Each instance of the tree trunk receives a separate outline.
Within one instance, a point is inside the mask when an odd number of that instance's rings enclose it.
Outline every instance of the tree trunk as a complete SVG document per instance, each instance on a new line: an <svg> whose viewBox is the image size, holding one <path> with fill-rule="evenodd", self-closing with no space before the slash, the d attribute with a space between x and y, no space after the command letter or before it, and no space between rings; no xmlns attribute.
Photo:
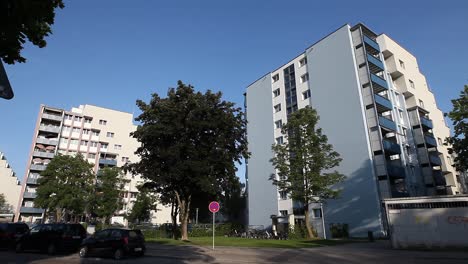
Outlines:
<svg viewBox="0 0 468 264"><path fill-rule="evenodd" d="M188 240L188 230L187 228L189 215L191 198L190 194L187 198L179 196L178 192L175 192L177 200L179 204L181 219L181 240L186 241Z"/></svg>
<svg viewBox="0 0 468 264"><path fill-rule="evenodd" d="M308 239L315 238L315 234L314 236L309 216L310 212L309 213L308 205L306 205L305 207L304 205L305 213L305 221L306 227L308 234Z"/></svg>
<svg viewBox="0 0 468 264"><path fill-rule="evenodd" d="M178 207L177 201L173 199L171 205L171 210L172 228L172 237L173 239L177 239L176 233L177 225Z"/></svg>

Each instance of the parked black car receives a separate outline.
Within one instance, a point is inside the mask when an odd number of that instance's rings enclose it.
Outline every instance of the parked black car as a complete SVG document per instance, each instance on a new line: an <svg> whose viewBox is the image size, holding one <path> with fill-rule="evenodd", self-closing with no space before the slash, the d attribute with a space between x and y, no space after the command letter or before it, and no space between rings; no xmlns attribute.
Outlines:
<svg viewBox="0 0 468 264"><path fill-rule="evenodd" d="M111 256L117 260L131 254L138 256L144 256L146 249L144 237L140 230L136 229L135 230L115 228L110 228L97 232L92 236L87 238L82 242L79 253L80 257L84 258L92 255L95 256Z"/></svg>
<svg viewBox="0 0 468 264"><path fill-rule="evenodd" d="M54 254L58 251L75 251L79 248L81 243L86 237L86 231L82 225L76 224L55 223L53 224L41 224L33 227L24 235L17 239L16 244L16 251L21 252L24 250L39 250L47 252L49 254Z"/></svg>
<svg viewBox="0 0 468 264"><path fill-rule="evenodd" d="M27 224L23 223L0 223L0 247L5 248L5 247L10 248L14 248L16 240L24 234L28 232L29 228Z"/></svg>

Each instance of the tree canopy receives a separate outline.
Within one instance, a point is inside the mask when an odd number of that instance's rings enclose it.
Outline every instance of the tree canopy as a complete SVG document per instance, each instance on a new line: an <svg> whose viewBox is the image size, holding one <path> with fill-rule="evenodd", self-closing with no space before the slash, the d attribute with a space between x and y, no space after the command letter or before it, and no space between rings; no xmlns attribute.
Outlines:
<svg viewBox="0 0 468 264"><path fill-rule="evenodd" d="M245 129L246 123L242 109L235 107L234 103L222 100L221 92L213 93L210 89L204 93L194 91L194 87L179 81L177 88L170 88L165 99L154 93L149 103L138 100L137 104L142 113L135 119L142 123L132 135L142 144L136 151L141 160L131 166L134 173L138 173L155 185L157 190L161 191L162 200L170 200L174 196L180 209L182 229L182 240L188 240L187 225L193 193L201 191L210 194L220 194L235 183L236 162L240 163L242 158L247 156L247 149Z"/></svg>
<svg viewBox="0 0 468 264"><path fill-rule="evenodd" d="M339 153L333 150L333 146L328 143L328 138L322 133L322 129L317 126L319 118L317 112L311 108L303 108L291 114L288 118L288 123L284 125L281 130L286 140L281 144L274 144L272 148L274 155L271 161L278 173L271 176L274 185L278 186L279 191L286 192L289 197L303 206L306 221L305 221L309 237L313 237L313 234L309 219L309 204L313 202L322 202L326 199L330 199L338 197L340 190L333 188L333 185L344 180L345 176L332 169L336 167L340 164L341 160Z"/></svg>
<svg viewBox="0 0 468 264"><path fill-rule="evenodd" d="M7 203L5 196L3 193L0 193L0 213L12 213L12 206Z"/></svg>
<svg viewBox="0 0 468 264"><path fill-rule="evenodd" d="M460 97L451 101L453 106L453 110L448 113L448 117L452 120L452 122L454 129L454 135L446 139L446 144L450 145L449 152L450 154L455 153L454 165L457 170L464 173L468 172L468 138L466 137L468 133L468 85L465 85L463 90L460 93Z"/></svg>
<svg viewBox="0 0 468 264"><path fill-rule="evenodd" d="M28 39L32 44L42 48L47 44L44 38L48 36L52 33L51 26L54 22L56 8L64 8L63 0L2 0L0 3L0 57L5 63L12 64L16 62L26 62L25 58L21 56L21 50Z"/></svg>
<svg viewBox="0 0 468 264"><path fill-rule="evenodd" d="M93 165L87 162L82 155L72 156L57 154L51 161L43 172L41 172L41 177L38 181L39 185L36 190L37 196L35 200L35 206L45 208L50 212L57 211L56 220L59 221L66 215L81 215L85 210L90 200L93 190L95 176L93 170Z"/></svg>
<svg viewBox="0 0 468 264"><path fill-rule="evenodd" d="M151 211L152 211L157 209L157 199L154 193L152 193L148 190L144 188L139 188L139 192L137 196L137 199L133 205L130 213L127 217L128 221L134 223L138 223L150 220L151 216Z"/></svg>

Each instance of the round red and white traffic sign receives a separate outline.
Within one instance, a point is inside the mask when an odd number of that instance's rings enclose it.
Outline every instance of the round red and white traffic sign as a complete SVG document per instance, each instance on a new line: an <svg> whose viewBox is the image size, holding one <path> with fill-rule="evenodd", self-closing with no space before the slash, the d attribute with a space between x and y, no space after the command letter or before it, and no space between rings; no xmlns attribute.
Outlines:
<svg viewBox="0 0 468 264"><path fill-rule="evenodd" d="M219 211L220 207L219 203L215 201L214 201L209 204L209 208L210 212L215 213Z"/></svg>

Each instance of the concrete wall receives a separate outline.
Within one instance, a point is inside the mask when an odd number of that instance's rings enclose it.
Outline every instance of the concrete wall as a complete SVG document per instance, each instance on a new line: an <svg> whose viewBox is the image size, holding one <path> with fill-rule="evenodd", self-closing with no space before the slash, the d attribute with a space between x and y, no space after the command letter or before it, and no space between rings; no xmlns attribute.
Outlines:
<svg viewBox="0 0 468 264"><path fill-rule="evenodd" d="M274 141L272 86L271 73L261 78L247 88L246 99L246 105L248 122L247 127L247 137L249 144L249 151L252 156L248 159L247 172L247 187L249 191L248 196L248 225L263 225L266 227L271 225L270 215L278 215L277 189L269 179L275 171L270 161L273 155L271 148ZM282 111L286 111L284 103Z"/></svg>
<svg viewBox="0 0 468 264"><path fill-rule="evenodd" d="M316 109L320 117L319 126L323 129L323 133L328 136L329 142L334 146L334 150L341 154L343 160L337 170L348 177L343 183L335 187L344 189L339 199L327 201L324 209L324 213L327 231L330 223L348 223L351 236L366 236L368 231L375 231L377 235L382 233L381 214L376 179L373 173L369 143L360 92L360 87L357 74L357 66L354 59L353 48L349 26L346 25L311 47L306 52L308 62L307 67L309 74L309 87L311 91L311 99L312 107Z"/></svg>
<svg viewBox="0 0 468 264"><path fill-rule="evenodd" d="M7 203L11 206L14 212L16 212L21 192L21 185L19 181L2 152L0 152L0 194L4 194L5 199Z"/></svg>

